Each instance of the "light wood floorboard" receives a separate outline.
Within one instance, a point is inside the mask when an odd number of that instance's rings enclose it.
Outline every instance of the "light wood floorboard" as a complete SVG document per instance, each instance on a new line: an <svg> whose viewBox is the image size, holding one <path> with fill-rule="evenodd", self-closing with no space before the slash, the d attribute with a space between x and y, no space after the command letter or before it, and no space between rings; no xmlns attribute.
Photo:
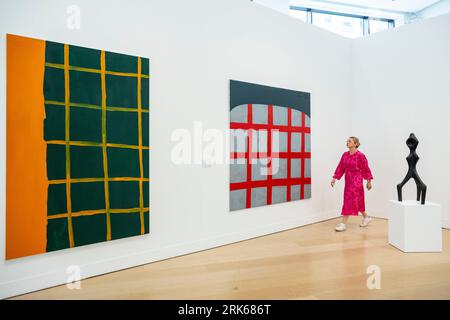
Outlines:
<svg viewBox="0 0 450 320"><path fill-rule="evenodd" d="M387 220L374 219L368 228L359 228L360 217L351 219L346 232L338 233L333 230L338 220L334 219L212 249L82 280L80 290L70 290L64 285L16 297L14 299L450 299L450 230L443 230L443 253L404 253L389 245L387 239ZM381 268L381 289L368 290L366 283L368 278L367 267L375 264Z"/></svg>

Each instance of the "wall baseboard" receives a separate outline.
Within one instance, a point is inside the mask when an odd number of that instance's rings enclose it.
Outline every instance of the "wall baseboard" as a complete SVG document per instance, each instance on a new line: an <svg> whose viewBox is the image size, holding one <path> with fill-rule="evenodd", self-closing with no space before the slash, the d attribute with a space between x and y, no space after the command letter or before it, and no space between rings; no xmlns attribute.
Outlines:
<svg viewBox="0 0 450 320"><path fill-rule="evenodd" d="M380 213L376 212L369 212L369 216L377 218L385 219L389 219L388 218L387 214Z"/></svg>
<svg viewBox="0 0 450 320"><path fill-rule="evenodd" d="M443 228L448 229L450 229L450 219L444 219L443 222Z"/></svg>
<svg viewBox="0 0 450 320"><path fill-rule="evenodd" d="M387 219L389 219L388 218L387 214L385 214L374 212L375 213L371 213L370 216L378 218ZM450 219L443 219L442 222L442 228L449 229L450 229Z"/></svg>
<svg viewBox="0 0 450 320"><path fill-rule="evenodd" d="M260 227L244 232L232 233L210 238L201 239L190 243L186 243L171 245L156 249L147 250L100 261L79 266L81 271L81 280L101 275L166 259L210 249L225 245L247 240L257 237L263 236L335 218L339 216L333 211L285 221ZM60 272L52 272L41 274L31 277L23 278L6 282L0 283L0 299L8 298L52 287L66 284L68 276L65 269Z"/></svg>

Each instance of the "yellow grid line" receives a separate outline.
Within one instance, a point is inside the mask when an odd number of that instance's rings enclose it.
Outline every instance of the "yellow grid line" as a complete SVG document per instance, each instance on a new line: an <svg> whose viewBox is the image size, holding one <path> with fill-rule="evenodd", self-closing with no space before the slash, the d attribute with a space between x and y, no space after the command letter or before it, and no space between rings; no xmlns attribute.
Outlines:
<svg viewBox="0 0 450 320"><path fill-rule="evenodd" d="M71 102L69 106L72 107L87 108L89 109L102 110L102 106L95 105L89 104L75 103ZM106 106L106 110L109 111L113 111L134 112L138 112L138 109L136 108L117 107L111 106ZM45 100L44 103L46 104L58 106L65 106L65 103L63 102L51 100ZM142 112L144 112L148 113L150 109L141 109Z"/></svg>
<svg viewBox="0 0 450 320"><path fill-rule="evenodd" d="M139 182L140 202L140 212L141 232L142 236L145 232L145 228L143 210L144 205L143 202L143 177L144 179L143 165L142 134L142 114L141 109L142 111L141 90L141 59L142 58L138 57L138 70L137 85L138 119L139 154L140 178Z"/></svg>
<svg viewBox="0 0 450 320"><path fill-rule="evenodd" d="M111 225L110 208L109 193L108 170L107 148L106 125L106 90L105 67L105 51L102 50L100 55L101 69L101 78L102 100L102 147L103 157L104 179L105 203L106 212L107 228L107 240L111 240Z"/></svg>
<svg viewBox="0 0 450 320"><path fill-rule="evenodd" d="M106 178L74 178L76 179L71 178L70 182L73 183L81 183L100 182L104 182ZM126 181L139 182L141 178L133 177L114 177L112 178L108 178L107 180L108 182L115 181ZM49 180L48 183L52 185L61 184L67 183L65 179L56 179L54 180ZM143 181L148 182L151 180L148 178L143 178Z"/></svg>
<svg viewBox="0 0 450 320"><path fill-rule="evenodd" d="M85 211L72 212L71 215L73 217L88 216L100 214L105 214L107 210L103 209L98 209L100 210L83 210ZM140 211L140 208L130 208L126 209L109 209L109 212L115 214L120 213L118 214L124 213L122 214L129 213L135 213ZM67 213L63 213L61 214L50 215L46 218L49 219L57 219L69 217ZM151 208L143 208L143 212L149 212Z"/></svg>
<svg viewBox="0 0 450 320"><path fill-rule="evenodd" d="M72 220L71 195L70 158L70 111L69 107L70 103L70 93L69 62L69 47L66 43L64 46L64 69L65 91L65 141L66 167L66 199L68 227L69 245L70 247L74 247L73 227Z"/></svg>
<svg viewBox="0 0 450 320"><path fill-rule="evenodd" d="M134 73L130 73L120 72L105 70L90 68L71 66L69 64L68 69L69 70L84 72L97 73L102 74L102 73L111 75L122 76L134 77L138 77L138 74ZM51 63L47 62L45 64L46 67L50 67L60 69L65 69L65 65L55 63ZM151 76L147 75L139 75L144 78L148 78Z"/></svg>
<svg viewBox="0 0 450 320"><path fill-rule="evenodd" d="M99 147L103 147L103 143L98 142L86 141L68 141L68 142L61 140L47 140L46 143L49 144L60 145L64 145L68 144L71 146L82 146ZM131 149L139 149L139 146L134 145L120 144L110 143L106 143L107 148L108 147L118 148ZM142 149L147 150L151 148L147 146L142 146Z"/></svg>

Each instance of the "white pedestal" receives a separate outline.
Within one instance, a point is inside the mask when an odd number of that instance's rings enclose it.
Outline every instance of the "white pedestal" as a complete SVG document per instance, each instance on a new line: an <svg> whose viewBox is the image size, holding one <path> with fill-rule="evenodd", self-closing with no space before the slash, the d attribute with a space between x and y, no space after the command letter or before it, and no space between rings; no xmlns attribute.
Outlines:
<svg viewBox="0 0 450 320"><path fill-rule="evenodd" d="M388 236L390 244L405 252L438 252L442 251L442 231L441 206L438 204L427 202L422 206L418 201L409 200L400 202L394 200L390 200L389 207L389 225Z"/></svg>

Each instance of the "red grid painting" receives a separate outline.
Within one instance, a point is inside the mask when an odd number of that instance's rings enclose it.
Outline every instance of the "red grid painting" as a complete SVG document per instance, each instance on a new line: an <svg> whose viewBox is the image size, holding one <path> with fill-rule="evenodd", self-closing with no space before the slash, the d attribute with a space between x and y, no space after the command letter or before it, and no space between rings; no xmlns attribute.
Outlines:
<svg viewBox="0 0 450 320"><path fill-rule="evenodd" d="M310 139L311 130L308 115L293 108L258 104L240 105L230 111L230 128L232 133L236 130L245 130L245 151L238 150L236 142L232 140L231 153L230 210L235 210L306 198L311 198ZM255 150L253 137L261 137L261 130L265 133L262 137L267 136L265 150ZM262 179L260 175L256 180L254 170L257 162L266 166L267 174ZM272 172L274 160L285 163L285 167L279 168L283 171L280 178ZM285 123L281 124L274 121L274 112L287 116ZM254 114L256 110L260 116L263 111L267 113L265 120L254 122ZM277 135L283 135L285 139L278 139L283 146L274 147L273 138ZM278 187L285 187L279 189L275 200L273 189ZM259 188L260 192L252 196L252 191ZM245 165L245 171L240 168L232 167ZM302 138L293 140L294 135ZM294 115L297 120L295 124L293 120ZM262 141L257 141L259 147ZM292 177L292 172L298 173Z"/></svg>

